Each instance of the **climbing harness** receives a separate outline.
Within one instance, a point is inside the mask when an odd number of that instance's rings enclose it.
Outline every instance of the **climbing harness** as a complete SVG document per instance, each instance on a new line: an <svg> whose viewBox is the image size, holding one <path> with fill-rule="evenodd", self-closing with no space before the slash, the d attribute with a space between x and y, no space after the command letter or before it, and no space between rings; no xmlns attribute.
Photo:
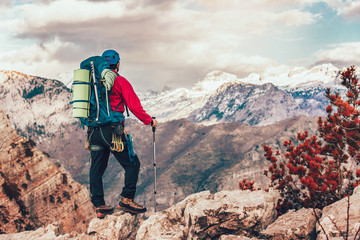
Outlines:
<svg viewBox="0 0 360 240"><path fill-rule="evenodd" d="M106 144L110 147L112 146L108 143L108 142L104 136L103 131L102 133L102 129L103 128L99 127L100 135L101 133L102 138Z"/></svg>
<svg viewBox="0 0 360 240"><path fill-rule="evenodd" d="M114 126L114 129L112 133L112 137L111 144L107 141L104 135L102 127L98 128L100 133L103 140L110 149L111 151L118 152L124 152L126 146L128 148L127 149L130 161L133 165L137 165L134 159L136 154L134 150L134 146L131 134L130 134L124 129L122 125L116 125L118 126ZM95 128L89 127L88 132L88 134L85 145L86 150L93 151L101 151L105 150L103 146L90 144L90 141L93 134L95 130Z"/></svg>

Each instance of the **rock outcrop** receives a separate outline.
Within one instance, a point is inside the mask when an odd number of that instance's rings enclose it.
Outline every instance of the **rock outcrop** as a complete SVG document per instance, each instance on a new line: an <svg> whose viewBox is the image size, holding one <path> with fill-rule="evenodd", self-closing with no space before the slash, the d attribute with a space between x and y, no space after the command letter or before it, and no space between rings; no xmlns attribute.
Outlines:
<svg viewBox="0 0 360 240"><path fill-rule="evenodd" d="M42 227L34 231L28 231L17 233L0 235L0 240L47 240L51 239L62 240L113 240L118 239L120 240L135 239L136 234L139 227L143 220L141 215L132 215L128 213L121 212L117 212L112 215L108 216L104 219L100 219L94 218L90 223L88 228L86 232L80 233L74 232L68 233L64 233L62 224L55 222L45 227Z"/></svg>
<svg viewBox="0 0 360 240"><path fill-rule="evenodd" d="M232 86L219 88L218 92L213 88L208 94L216 93L208 103L206 109L202 107L197 108L207 116L215 117L216 122L240 120L241 122L225 123L206 126L181 119L161 123L156 132L157 172L158 182L157 209L164 210L192 193L208 190L214 192L237 189L239 181L245 178L256 182L258 187L266 186L269 180L262 174L268 163L263 156L262 144L266 144L274 148L281 148L283 141L293 138L297 132L307 130L311 135L317 127L317 120L303 116L285 120L273 125L256 127L241 123L246 122L258 123L266 121L269 123L279 117L296 115L300 113L294 105L291 95L269 85L259 86L237 83ZM34 140L40 150L46 152L66 169L76 181L88 186L89 153L84 149L86 132L72 116L70 101L71 91L59 81L13 72L0 71L0 102L19 135ZM158 95L154 93L147 95L139 96L148 113L162 119L162 113L172 117L183 111L188 112L185 117L195 110L194 106L206 104L207 99L198 99L199 89L218 86L237 77L214 73L192 91L181 89ZM149 206L149 212L153 212L153 184L152 133L150 128L132 119L126 119L126 130L133 135L135 150L141 160L141 167L136 200ZM124 182L124 171L115 159L111 158L104 176L104 186L107 203L113 204L119 201L119 194ZM291 93L294 97L309 98L309 108L315 105L313 92L304 91L304 94ZM197 99L191 100L189 94ZM215 99L221 99L220 103Z"/></svg>
<svg viewBox="0 0 360 240"><path fill-rule="evenodd" d="M261 233L262 238L267 239L305 239L307 240L314 239L315 235L316 217L313 209L307 209L303 208L297 211L291 210L286 213L278 218L270 225L264 230ZM321 210L316 209L317 216L321 216Z"/></svg>
<svg viewBox="0 0 360 240"><path fill-rule="evenodd" d="M98 219L93 219L90 223L88 228L87 233L90 236L96 237L96 239L135 239L136 233L144 219L143 220L143 215L134 215L120 211L121 212L116 212L112 215L106 216L106 220Z"/></svg>
<svg viewBox="0 0 360 240"><path fill-rule="evenodd" d="M85 231L90 220L94 212L92 205L89 200L89 194L86 188L73 180L65 170L57 166L49 160L47 156L35 147L36 144L31 140L18 136L12 127L7 115L0 108L0 233L13 233L26 230L33 230L57 221L61 225L64 232L79 231Z"/></svg>
<svg viewBox="0 0 360 240"><path fill-rule="evenodd" d="M223 235L234 234L239 235L252 236L257 235L271 223L275 220L276 215L275 206L280 194L276 192L267 193L262 191L239 191L224 191L213 194L207 191L191 195L177 204L161 212L152 215L141 225L138 231L136 239L198 239L215 239Z"/></svg>
<svg viewBox="0 0 360 240"><path fill-rule="evenodd" d="M64 233L61 224L60 224L56 222L45 227L41 227L34 231L27 231L19 233L7 234L0 235L0 239L3 240L11 240L18 239L35 240L44 239L42 240L49 239L57 239L58 236L63 239L67 239L69 235L63 235Z"/></svg>
<svg viewBox="0 0 360 240"><path fill-rule="evenodd" d="M196 192L208 190L215 192L238 189L238 183L244 178L256 181L257 187L265 187L270 179L264 176L263 172L270 163L264 159L262 146L264 143L274 148L278 148L278 144L293 137L295 133L306 127L310 134L316 125L316 120L302 117L287 120L275 125L260 127L254 127L239 123L230 123L207 126L192 123L185 120L180 120L164 123L156 130L157 171L157 209L163 210L180 201L187 196ZM127 129L133 136L135 144L135 150L140 157L141 167L137 192L138 201L149 205L153 211L153 185L154 181L152 151L152 134L148 134L150 130L147 126L128 121ZM117 193L124 181L120 180L113 181L108 191ZM113 180L115 176L123 176L118 171L105 181ZM117 168L118 163L116 161L110 171ZM112 202L119 199L114 197Z"/></svg>
<svg viewBox="0 0 360 240"><path fill-rule="evenodd" d="M62 224L55 222L45 227L40 228L35 231L30 231L4 235L0 235L0 240L20 240L27 239L32 240L45 239L68 240L97 240L101 239L114 240L128 239L133 240L162 240L168 239L177 240L208 239L231 240L255 240L259 239L282 240L305 239L327 239L317 222L313 209L301 209L297 211L290 211L276 219L275 206L280 194L275 191L266 192L262 191L238 191L224 191L212 194L208 191L192 194L182 201L165 210L152 214L148 219L144 219L144 215L132 215L128 213L117 212L102 219L92 219L86 232L80 233L64 233ZM317 209L316 213L329 239L344 239L336 228L329 223L335 222L344 233L347 220L347 200L343 199L323 209L323 213ZM353 240L359 227L360 212L356 205L360 196L360 186L350 199L349 238ZM329 216L334 220L329 222Z"/></svg>
<svg viewBox="0 0 360 240"><path fill-rule="evenodd" d="M143 219L143 215L132 215L128 213L117 212L102 219L93 219L90 223L86 233L71 233L63 234L62 225L58 223L51 224L45 228L41 228L35 231L24 232L8 235L0 235L0 240L15 239L45 239L44 236L51 236L51 239L133 239L141 240L178 239L222 239L239 239L237 235L248 236L257 236L264 229L273 222L276 216L275 205L280 195L275 191L268 192L260 191L251 192L238 190L236 191L224 191L212 194L208 191L192 194L182 201L163 211L155 213L145 220Z"/></svg>
<svg viewBox="0 0 360 240"><path fill-rule="evenodd" d="M360 208L359 204L360 200L360 185L355 190L352 196L349 198L346 197L330 205L325 207L322 211L322 216L320 220L320 224L321 225L317 224L318 240L326 239L326 234L329 238L336 237L341 237L346 235L350 238L347 239L355 239L355 235L357 235L357 239L359 239L360 231ZM349 229L347 234L347 226ZM325 234L322 229L322 227L325 231ZM349 224L346 224L348 220Z"/></svg>

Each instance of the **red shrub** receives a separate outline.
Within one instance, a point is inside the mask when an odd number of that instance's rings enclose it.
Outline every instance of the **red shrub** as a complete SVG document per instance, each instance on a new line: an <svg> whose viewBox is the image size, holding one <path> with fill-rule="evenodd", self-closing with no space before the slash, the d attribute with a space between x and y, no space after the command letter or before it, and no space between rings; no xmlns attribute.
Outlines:
<svg viewBox="0 0 360 240"><path fill-rule="evenodd" d="M359 97L360 85L357 78L354 66L341 73L342 85L347 88L346 100L343 100L337 92L332 94L328 88L325 95L329 99L330 105L325 109L328 114L327 119L318 118L318 135L310 137L307 131L297 134L298 145L296 147L291 140L283 142L287 152L281 155L278 151L275 157L272 149L268 146L264 145L265 157L271 164L268 170L263 173L271 178L271 186L276 188L280 191L282 198L277 208L280 213L286 212L289 208L313 207L322 208L342 198L346 195L351 194L355 186L359 185L358 177L360 177L360 169L355 170L354 166L360 162L360 124L359 117L360 101Z"/></svg>

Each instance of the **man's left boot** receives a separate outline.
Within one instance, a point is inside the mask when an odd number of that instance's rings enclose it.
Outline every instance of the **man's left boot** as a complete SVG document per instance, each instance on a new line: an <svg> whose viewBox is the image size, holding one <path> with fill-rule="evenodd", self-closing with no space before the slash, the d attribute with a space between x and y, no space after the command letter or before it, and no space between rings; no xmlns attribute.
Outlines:
<svg viewBox="0 0 360 240"><path fill-rule="evenodd" d="M101 218L103 218L107 215L109 215L113 213L114 212L114 208L106 205L101 205L103 206L96 207L96 212L97 218L103 219Z"/></svg>
<svg viewBox="0 0 360 240"><path fill-rule="evenodd" d="M135 202L134 201L133 199L125 198L126 197L121 197L121 199L117 207L118 210L121 210L127 212L134 213L132 214L144 213L147 211L146 207L143 206Z"/></svg>

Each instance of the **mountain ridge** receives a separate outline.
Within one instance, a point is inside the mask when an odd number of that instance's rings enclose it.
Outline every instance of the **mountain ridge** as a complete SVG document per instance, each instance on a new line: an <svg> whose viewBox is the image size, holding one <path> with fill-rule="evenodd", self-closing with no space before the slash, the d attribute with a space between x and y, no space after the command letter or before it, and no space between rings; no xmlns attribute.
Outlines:
<svg viewBox="0 0 360 240"><path fill-rule="evenodd" d="M138 94L142 101L145 109L157 116L159 120L166 121L184 118L210 125L221 122L236 121L247 123L251 125L264 125L271 124L296 115L307 115L311 116L326 115L325 108L328 102L325 96L325 90L329 87L336 91L342 92L344 88L340 85L340 70L330 64L323 64L309 69L301 68L273 73L266 73L262 75L254 73L245 78L238 78L233 74L216 71L208 73L203 79L199 81L190 89L180 88L151 94L142 92ZM234 99L238 96L232 91L228 92L230 88L251 88L252 90L248 96L244 96L242 100L247 97L255 98L259 97L258 92L264 86L269 84L273 85L281 95L291 95L289 104L275 101L273 105L265 105L270 108L262 110L264 112L278 110L272 114L263 114L253 115L253 118L264 119L249 121L247 114L252 111L251 107L246 109L242 108L239 102L234 109L234 104L228 100L228 105L219 110L217 104L220 98L228 97ZM232 117L226 114L227 108L232 108L231 112L240 112L241 117ZM267 98L272 99L271 92L268 92ZM284 114L282 110L294 113ZM211 115L216 115L210 119Z"/></svg>
<svg viewBox="0 0 360 240"><path fill-rule="evenodd" d="M160 121L167 121L184 118L188 118L193 121L209 124L232 121L244 122L253 125L262 125L271 124L295 115L303 115L316 116L325 114L324 107L328 103L325 94L326 88L331 87L336 91L343 89L341 85L339 76L340 70L330 64L323 64L309 69L298 67L291 70L265 73L262 75L254 73L245 78L238 78L233 74L217 71L212 71L194 85L191 89L181 88L159 92L137 92L145 109ZM50 101L47 110L52 112L61 123L68 124L74 121L71 117L71 105L69 105L71 90L61 83L55 80L45 79L16 72L6 71L0 71L0 95L12 95L4 100L8 102L12 100L14 94L18 94L26 102L31 99L36 102L36 95L44 94L52 88L56 91L62 91L67 93L61 95L62 99ZM242 97L242 102L246 97L258 98L263 85L271 84L283 95L289 94L294 98L290 100L289 105L277 102L262 112L273 111L277 107L293 113L284 114L280 111L270 114L252 116L267 121L257 120L249 121L246 114L252 111L251 107L244 110L239 99L232 102L228 101L228 106L222 106L220 111L214 103L220 99L237 97L230 88L240 88L244 86L252 89L251 94ZM35 107L29 111L25 111L25 115L38 125L36 130L40 131L50 123L44 124L45 115L38 119L31 112L41 116L41 112L37 112ZM66 107L60 116L56 114L57 110L54 106L53 101L61 101L57 108ZM14 119L13 121L17 129L25 129L24 122ZM41 81L46 82L52 82L49 86L37 84ZM241 112L242 117L231 116L235 112ZM23 85L21 79L27 80L30 86ZM4 106L6 112L12 111L11 107ZM227 108L232 108L230 115L226 114ZM16 87L6 87L11 82ZM1 88L2 84L5 88L5 92ZM216 117L209 119L214 113ZM34 125L28 127L34 130ZM15 105L21 105L21 101Z"/></svg>
<svg viewBox="0 0 360 240"><path fill-rule="evenodd" d="M293 89L291 93L270 83L259 85L246 83L229 74L214 71L201 83L195 85L194 90L184 89L168 90L163 93L149 93L142 103L150 115L156 116L161 121L157 133L158 173L163 182L169 182L173 189L179 189L175 196L168 188L163 189L166 194L159 194L159 207L164 208L171 202L177 202L187 195L201 189L219 189L227 187L219 179L227 183L235 189L243 174L248 175L252 170L256 174L252 176L261 182L265 181L258 168L265 167L260 147L264 142L275 147L281 145L280 141L295 137L294 131L302 131L301 125L310 132L314 131L316 124L310 113L317 116L323 105L327 105L325 96L317 98L325 87ZM0 72L3 80L0 86L0 101L19 134L35 141L41 150L47 153L65 167L76 180L83 184L88 185L89 152L84 149L86 133L78 121L71 117L70 90L59 81L20 74L21 73ZM140 202L151 202L153 192L151 186L153 179L151 128L144 126L135 119L127 119L126 127L133 136L136 150L142 163L138 190ZM104 177L105 187L110 202L118 201L119 190L123 182L123 171L114 159L110 159L109 168ZM248 164L255 161L254 168L241 169L240 162ZM271 140L265 131L275 131L276 135L271 135ZM246 129L247 135L242 134L238 129ZM218 82L213 86L202 86L212 82ZM176 119L165 121L167 115ZM288 122L292 123L291 127L283 128ZM227 173L221 176L219 170ZM300 115L311 115L304 118ZM331 79L335 79L332 71ZM251 139L257 139L255 144ZM224 79L217 79L224 75ZM231 134L236 131L238 135Z"/></svg>

